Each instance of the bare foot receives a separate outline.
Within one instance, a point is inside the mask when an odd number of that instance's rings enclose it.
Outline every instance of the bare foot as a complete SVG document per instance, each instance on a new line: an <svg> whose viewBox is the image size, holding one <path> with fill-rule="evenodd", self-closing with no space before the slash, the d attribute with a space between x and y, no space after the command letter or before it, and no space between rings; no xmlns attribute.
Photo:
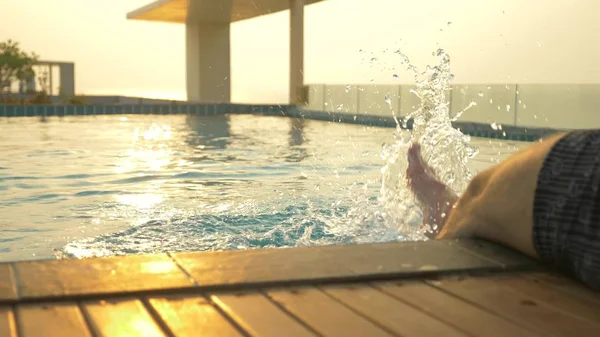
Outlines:
<svg viewBox="0 0 600 337"><path fill-rule="evenodd" d="M420 204L424 214L423 225L430 228L425 233L426 236L432 239L440 232L449 213L458 198L447 186L439 181L436 177L435 171L424 162L421 153L421 147L418 143L414 143L408 150L408 168L406 173L408 180L408 186L415 194Z"/></svg>

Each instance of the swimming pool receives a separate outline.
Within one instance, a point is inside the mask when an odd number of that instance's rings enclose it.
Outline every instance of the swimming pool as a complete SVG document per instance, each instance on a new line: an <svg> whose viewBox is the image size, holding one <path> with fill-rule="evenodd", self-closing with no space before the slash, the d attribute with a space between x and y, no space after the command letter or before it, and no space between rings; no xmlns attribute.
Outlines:
<svg viewBox="0 0 600 337"><path fill-rule="evenodd" d="M379 207L377 199L381 185L382 144L393 142L393 129L279 117L244 115L195 116L190 115L108 115L104 116L35 117L0 118L0 260L9 261L59 257L81 257L177 251L218 250L403 240L398 232L376 216ZM473 138L472 143L479 147L481 153L468 164L474 172L488 167L528 143Z"/></svg>

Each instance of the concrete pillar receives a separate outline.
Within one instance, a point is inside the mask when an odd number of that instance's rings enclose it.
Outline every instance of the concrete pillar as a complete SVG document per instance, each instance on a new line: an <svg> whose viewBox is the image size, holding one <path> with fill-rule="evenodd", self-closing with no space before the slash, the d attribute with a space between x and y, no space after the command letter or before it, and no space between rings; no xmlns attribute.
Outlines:
<svg viewBox="0 0 600 337"><path fill-rule="evenodd" d="M54 65L50 64L48 66L48 76L49 74L48 81L48 88L49 92L47 94L50 96L54 95L53 94L53 85L54 87L53 78L53 66Z"/></svg>
<svg viewBox="0 0 600 337"><path fill-rule="evenodd" d="M306 101L306 95L304 85L304 0L290 0L290 84L289 89L290 93L290 104L297 105L303 105Z"/></svg>
<svg viewBox="0 0 600 337"><path fill-rule="evenodd" d="M75 65L72 63L61 63L59 66L59 95L63 97L75 97Z"/></svg>
<svg viewBox="0 0 600 337"><path fill-rule="evenodd" d="M189 101L197 101L205 103L229 103L231 95L230 54L230 23L186 23L186 69L187 97Z"/></svg>
<svg viewBox="0 0 600 337"><path fill-rule="evenodd" d="M27 93L31 93L36 92L36 78L37 77L33 76L26 80L26 91Z"/></svg>

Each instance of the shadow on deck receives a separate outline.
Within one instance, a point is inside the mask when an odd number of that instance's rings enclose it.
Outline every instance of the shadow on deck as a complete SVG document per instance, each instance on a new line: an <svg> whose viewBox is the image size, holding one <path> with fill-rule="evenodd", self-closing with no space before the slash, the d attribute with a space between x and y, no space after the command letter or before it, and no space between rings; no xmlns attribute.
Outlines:
<svg viewBox="0 0 600 337"><path fill-rule="evenodd" d="M0 336L249 336L597 336L600 329L600 296L575 282L549 272L532 260L498 246L481 241L464 240L394 243L241 251L165 254L77 260L36 261L0 264Z"/></svg>

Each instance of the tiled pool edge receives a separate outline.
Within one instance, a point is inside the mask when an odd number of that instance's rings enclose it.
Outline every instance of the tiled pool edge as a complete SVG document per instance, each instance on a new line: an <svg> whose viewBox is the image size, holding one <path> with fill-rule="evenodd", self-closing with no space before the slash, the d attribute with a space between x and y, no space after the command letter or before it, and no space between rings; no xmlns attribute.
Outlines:
<svg viewBox="0 0 600 337"><path fill-rule="evenodd" d="M68 116L109 115L134 114L158 114L162 115L177 114L186 114L207 116L229 114L252 114L274 116L282 116L334 122L383 127L396 127L396 122L392 116L386 116L363 114L354 114L346 112L331 112L312 110L289 105L261 105L239 104L200 104L176 103L178 104L115 105L0 105L0 117L37 117ZM452 123L454 127L459 129L465 134L476 137L490 138L521 141L534 141L546 135L561 131L557 129L511 126L505 125L500 128L492 128L490 124L457 121ZM411 129L412 125L410 120L405 128Z"/></svg>
<svg viewBox="0 0 600 337"><path fill-rule="evenodd" d="M130 256L86 259L29 261L0 264L0 304L9 304L53 300L61 300L146 294L160 291L174 293L193 290L206 291L245 289L270 286L312 285L326 283L366 282L397 279L410 279L441 276L459 273L495 273L545 270L537 262L499 246L481 241L465 240L461 241L435 241L352 245L250 250L245 251L203 252Z"/></svg>

